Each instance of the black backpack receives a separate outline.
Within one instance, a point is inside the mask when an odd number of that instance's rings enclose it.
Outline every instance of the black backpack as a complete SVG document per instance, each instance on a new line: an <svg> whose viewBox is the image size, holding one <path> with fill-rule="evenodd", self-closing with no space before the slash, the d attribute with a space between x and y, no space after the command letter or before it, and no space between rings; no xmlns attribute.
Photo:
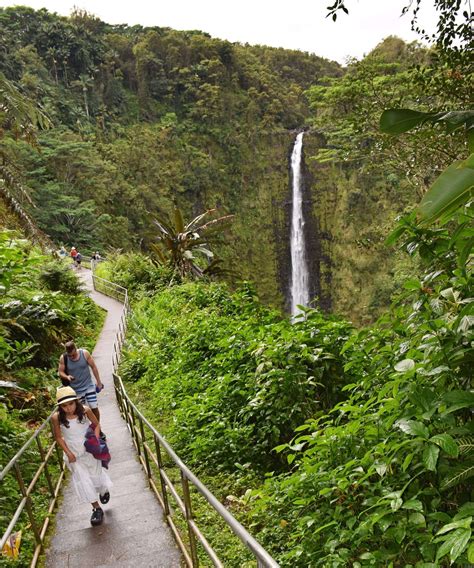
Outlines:
<svg viewBox="0 0 474 568"><path fill-rule="evenodd" d="M62 354L64 366L64 371L67 375L68 373L68 361L67 352L66 352ZM70 381L67 379L62 378L64 377L59 377L61 378L61 382L63 386L70 386Z"/></svg>

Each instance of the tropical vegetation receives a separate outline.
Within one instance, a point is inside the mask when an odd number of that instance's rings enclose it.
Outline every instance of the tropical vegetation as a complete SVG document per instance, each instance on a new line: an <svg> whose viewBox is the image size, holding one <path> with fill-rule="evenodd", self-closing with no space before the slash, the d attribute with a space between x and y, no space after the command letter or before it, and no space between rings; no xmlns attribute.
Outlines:
<svg viewBox="0 0 474 568"><path fill-rule="evenodd" d="M103 314L82 291L79 281L68 265L42 254L41 250L16 232L2 230L0 234L0 447L0 462L3 468L28 440L34 431L52 411L55 388L60 385L57 375L57 363L65 341L74 337L82 344L92 348L103 321ZM9 474L0 484L1 497L0 534L4 533L21 499L21 493L15 475ZM21 548L21 557L18 566L29 565L35 544L32 532L28 531L29 521L24 510L15 529L24 531ZM25 484L29 484L42 459L34 445L23 456L20 467ZM40 479L39 489L32 498L36 518L42 518L48 509L48 493L47 480L43 474ZM11 565L11 561L1 556L0 561L2 565Z"/></svg>
<svg viewBox="0 0 474 568"><path fill-rule="evenodd" d="M0 52L1 160L11 174L3 186L53 240L91 250L108 248L109 260L99 265L98 274L129 289L133 304L120 372L132 396L182 457L284 567L458 567L474 564L472 479L474 472L472 368L474 360L473 265L473 127L470 11L462 14L459 0L433 0L441 18L431 48L390 36L360 61L350 60L345 68L309 54L215 40L202 32L109 25L78 9L69 18L21 7L0 9L4 49ZM95 315L70 271L12 232L0 237L0 368L9 382L3 388L1 431L8 459L25 429L20 420L40 420L49 401L46 385L63 336L90 332ZM284 314L288 268L289 189L287 159L297 129L305 128L303 180L313 189L307 196L316 302L292 322ZM242 567L248 561L198 504L194 514L228 566ZM349 1L337 0L327 11L333 19L348 9ZM412 3L412 26L416 28L421 0ZM15 101L26 122L16 120ZM32 394L38 402L33 407L24 400ZM212 281L218 271L226 281Z"/></svg>

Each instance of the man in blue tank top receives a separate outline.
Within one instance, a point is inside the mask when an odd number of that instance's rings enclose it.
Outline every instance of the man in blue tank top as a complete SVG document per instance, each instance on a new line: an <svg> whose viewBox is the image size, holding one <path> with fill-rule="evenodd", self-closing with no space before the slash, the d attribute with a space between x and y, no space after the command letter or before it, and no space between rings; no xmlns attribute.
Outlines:
<svg viewBox="0 0 474 568"><path fill-rule="evenodd" d="M100 415L97 398L97 392L103 388L98 369L94 360L88 351L84 349L78 349L73 341L65 343L66 353L60 356L58 371L60 378L72 387L81 401L91 408L100 423ZM96 381L97 389L92 379L91 369Z"/></svg>

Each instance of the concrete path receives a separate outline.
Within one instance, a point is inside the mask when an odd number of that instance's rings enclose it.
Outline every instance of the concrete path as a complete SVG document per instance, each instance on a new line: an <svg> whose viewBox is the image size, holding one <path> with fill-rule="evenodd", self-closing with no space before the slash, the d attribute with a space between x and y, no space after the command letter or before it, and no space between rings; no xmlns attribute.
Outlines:
<svg viewBox="0 0 474 568"><path fill-rule="evenodd" d="M112 457L109 473L114 485L109 503L102 506L105 512L104 524L96 528L90 525L91 506L87 504L77 504L75 493L70 483L66 483L63 493L64 498L56 517L56 530L46 554L46 568L74 568L81 566L99 568L112 566L122 568L177 568L181 566L181 556L163 516L163 512L154 495L149 488L145 475L140 465L127 427L120 415L114 393L112 373L112 348L123 306L118 302L92 290L91 272L83 268L81 275L94 301L109 312L93 353L105 389L99 394L99 406L101 413L101 422Z"/></svg>

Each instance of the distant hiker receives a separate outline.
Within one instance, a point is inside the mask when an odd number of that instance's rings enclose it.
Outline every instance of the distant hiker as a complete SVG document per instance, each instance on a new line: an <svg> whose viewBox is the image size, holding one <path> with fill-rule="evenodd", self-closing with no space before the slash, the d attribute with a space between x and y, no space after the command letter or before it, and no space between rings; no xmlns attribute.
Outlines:
<svg viewBox="0 0 474 568"><path fill-rule="evenodd" d="M72 247L70 251L70 256L73 262L73 267L76 267L76 259L78 252L75 247Z"/></svg>
<svg viewBox="0 0 474 568"><path fill-rule="evenodd" d="M99 261L101 260L101 256L100 256L99 252L95 251L97 252L94 252L91 258L95 261Z"/></svg>
<svg viewBox="0 0 474 568"><path fill-rule="evenodd" d="M67 252L64 247L65 246L61 246L61 247L58 252L58 256L62 259L66 257L67 256Z"/></svg>
<svg viewBox="0 0 474 568"><path fill-rule="evenodd" d="M63 385L72 387L81 401L87 404L95 415L98 421L100 421L100 414L98 406L97 395L103 388L98 369L94 360L88 351L84 349L77 349L74 341L69 341L65 344L66 352L62 354L59 361L58 372ZM96 381L96 386L94 383L91 376L91 369Z"/></svg>
<svg viewBox="0 0 474 568"><path fill-rule="evenodd" d="M81 266L82 256L80 252L77 252L77 253L75 257L75 266L79 268Z"/></svg>
<svg viewBox="0 0 474 568"><path fill-rule="evenodd" d="M64 460L72 475L73 484L79 503L91 503L93 509L90 521L94 527L103 523L104 513L98 501L98 496L101 504L106 504L110 499L110 490L113 485L107 473L102 466L102 455L94 456L90 449L86 448L85 443L90 444L92 438L99 445L100 424L92 410L86 406L83 406L73 388L67 386L58 388L56 396L58 409L52 416L52 422L54 434L57 444L64 450Z"/></svg>

